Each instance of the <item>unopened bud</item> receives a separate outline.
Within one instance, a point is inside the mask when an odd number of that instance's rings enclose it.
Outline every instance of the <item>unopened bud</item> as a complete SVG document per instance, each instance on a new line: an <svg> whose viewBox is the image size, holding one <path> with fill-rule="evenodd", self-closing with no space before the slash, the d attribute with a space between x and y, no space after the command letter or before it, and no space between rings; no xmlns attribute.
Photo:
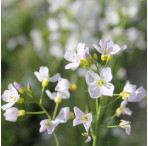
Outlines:
<svg viewBox="0 0 148 146"><path fill-rule="evenodd" d="M30 84L28 82L27 87L27 89L30 93L32 89L32 88Z"/></svg>
<svg viewBox="0 0 148 146"><path fill-rule="evenodd" d="M17 90L22 94L25 92L25 88L23 87L22 86L22 85L16 82L14 82L14 85Z"/></svg>
<svg viewBox="0 0 148 146"><path fill-rule="evenodd" d="M77 90L77 85L75 84L71 84L70 87L70 89L74 91Z"/></svg>
<svg viewBox="0 0 148 146"><path fill-rule="evenodd" d="M26 110L19 110L18 112L18 116L24 116L26 112L24 111Z"/></svg>
<svg viewBox="0 0 148 146"><path fill-rule="evenodd" d="M17 103L22 104L24 101L24 99L20 97L17 101Z"/></svg>
<svg viewBox="0 0 148 146"><path fill-rule="evenodd" d="M62 98L60 96L56 96L58 97L54 98L54 102L57 103L61 103L62 102Z"/></svg>
<svg viewBox="0 0 148 146"><path fill-rule="evenodd" d="M101 55L101 60L103 61L107 60L108 56Z"/></svg>
<svg viewBox="0 0 148 146"><path fill-rule="evenodd" d="M46 77L42 82L42 87L46 87L48 84L48 79Z"/></svg>
<svg viewBox="0 0 148 146"><path fill-rule="evenodd" d="M112 59L112 55L109 55L107 59L107 60L111 60Z"/></svg>
<svg viewBox="0 0 148 146"><path fill-rule="evenodd" d="M97 54L95 53L94 52L93 57L96 61L98 58Z"/></svg>
<svg viewBox="0 0 148 146"><path fill-rule="evenodd" d="M89 62L85 59L81 59L80 64L79 65L83 67L85 67L89 66Z"/></svg>
<svg viewBox="0 0 148 146"><path fill-rule="evenodd" d="M74 119L74 117L75 117L73 112L70 112L69 115L69 119Z"/></svg>

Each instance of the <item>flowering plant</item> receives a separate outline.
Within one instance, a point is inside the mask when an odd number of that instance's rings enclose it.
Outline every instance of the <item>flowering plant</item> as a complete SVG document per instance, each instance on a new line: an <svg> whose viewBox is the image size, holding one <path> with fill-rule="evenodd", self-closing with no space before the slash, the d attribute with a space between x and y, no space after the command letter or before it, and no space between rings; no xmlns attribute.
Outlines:
<svg viewBox="0 0 148 146"><path fill-rule="evenodd" d="M1 109L5 111L4 116L7 121L15 122L19 116L24 116L28 114L45 114L47 117L47 119L43 119L40 123L40 127L39 132L43 132L47 130L47 134L53 134L57 146L60 145L56 134L54 130L59 124L66 123L68 120L73 119L73 126L76 126L80 124L83 124L85 132L81 134L87 138L85 142L90 142L92 138L92 145L94 146L99 145L98 137L99 129L100 127L105 128L113 128L120 127L124 129L128 135L130 135L131 129L131 122L123 120L118 124L112 125L109 123L116 117L118 117L122 114L132 115L132 111L127 107L128 102L140 102L146 95L146 91L142 86L136 89L136 85L134 85L127 81L123 90L119 93L113 93L116 87L111 82L113 78L112 72L110 67L107 67L108 63L112 59L113 55L117 55L127 48L125 44L123 47L121 47L111 41L100 40L99 45L92 45L100 54L101 52L101 56L99 59L99 55L95 53L92 56L88 47L85 47L85 43L79 43L77 48L77 52L67 50L64 56L65 59L70 62L72 62L65 66L65 69L71 69L74 71L80 66L88 69L85 75L85 79L88 86L88 90L80 89L88 93L93 103L94 99L96 103L96 111L92 113L91 109L87 108L85 112L81 111L75 104L74 110L74 114L69 107L65 107L61 108L59 114L57 114L59 105L63 99L70 99L70 93L69 89L74 91L78 88L76 84L72 84L66 79L62 78L60 74L58 73L52 77L50 76L48 67L42 66L40 67L39 72L34 72L34 74L42 85L42 90L40 99L33 96L32 87L29 83L27 86L27 90L20 84L15 81L13 85L11 84L8 85L8 90L5 90L1 98L8 104L3 105ZM119 99L123 99L122 100L120 107L116 109L115 113L109 119L101 120L104 113L103 109L110 107L111 105ZM35 103L40 107L41 111L27 111L23 109L19 110L17 107L11 107L17 103L21 104L26 103ZM55 101L55 108L52 117L49 113L45 108L43 104L44 97L44 93L46 93L48 98ZM46 89L48 84L53 82L58 82L53 93L50 90ZM103 100L106 96L112 99L109 103L104 104ZM27 94L30 100L22 97L25 95Z"/></svg>

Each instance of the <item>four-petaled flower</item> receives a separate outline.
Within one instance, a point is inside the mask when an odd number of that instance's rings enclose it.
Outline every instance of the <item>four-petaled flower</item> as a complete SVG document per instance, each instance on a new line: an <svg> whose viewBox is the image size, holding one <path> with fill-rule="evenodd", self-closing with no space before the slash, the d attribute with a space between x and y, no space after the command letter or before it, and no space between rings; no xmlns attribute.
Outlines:
<svg viewBox="0 0 148 146"><path fill-rule="evenodd" d="M124 100L127 100L129 102L139 102L144 98L146 97L146 90L142 87L144 86L142 86L137 89L136 90L136 85L131 84L129 81L127 81L122 92L120 94Z"/></svg>
<svg viewBox="0 0 148 146"><path fill-rule="evenodd" d="M121 123L120 121L120 127L124 129L125 129L127 134L130 135L131 131L131 126L129 121L121 120L120 119Z"/></svg>
<svg viewBox="0 0 148 146"><path fill-rule="evenodd" d="M2 106L2 110L5 110L11 107L16 103L20 96L18 93L18 91L14 88L15 87L11 84L8 85L8 90L5 90L2 96L3 101L8 102L8 103Z"/></svg>
<svg viewBox="0 0 148 146"><path fill-rule="evenodd" d="M44 81L51 82L56 82L58 79L59 78L62 76L58 73L51 77L50 78L49 71L48 67L41 66L39 70L39 72L35 71L34 74L40 82Z"/></svg>
<svg viewBox="0 0 148 146"><path fill-rule="evenodd" d="M73 121L73 126L80 125L78 124L83 124L83 126L84 126L86 131L88 132L89 129L91 125L92 119L92 114L91 113L85 114L79 109L76 107L74 107L74 112L76 117Z"/></svg>
<svg viewBox="0 0 148 146"><path fill-rule="evenodd" d="M40 126L39 132L45 132L43 131L47 130L48 134L52 134L55 128L59 123L57 120L49 121L49 119L44 119L46 120L42 120L40 123L41 127Z"/></svg>
<svg viewBox="0 0 148 146"><path fill-rule="evenodd" d="M101 95L108 96L113 96L114 86L113 84L109 83L112 79L112 75L110 67L105 67L107 68L103 68L100 72L100 76L96 73L88 71L87 72L85 76L87 84L88 84L88 89L89 93L92 98L97 98L101 96Z"/></svg>
<svg viewBox="0 0 148 146"><path fill-rule="evenodd" d="M120 106L121 107L117 108L116 113L118 118L121 114L125 115L123 114L130 115L132 114L132 111L128 108L126 107L127 103L127 100L123 100L125 101L122 101Z"/></svg>
<svg viewBox="0 0 148 146"><path fill-rule="evenodd" d="M85 44L83 43L79 43L77 48L77 52L73 51L67 50L64 56L64 58L70 62L72 62L65 66L65 69L69 69L76 70L78 67L82 58L83 60L85 57L86 52L88 55L89 53L89 48L86 48L85 50Z"/></svg>
<svg viewBox="0 0 148 146"><path fill-rule="evenodd" d="M102 40L101 39L99 43L100 47L96 44L93 45L94 48L100 53L105 56L108 56L117 54L121 52L121 51L126 49L128 47L125 45L121 47L118 45L113 43L113 41L109 40L108 41Z"/></svg>

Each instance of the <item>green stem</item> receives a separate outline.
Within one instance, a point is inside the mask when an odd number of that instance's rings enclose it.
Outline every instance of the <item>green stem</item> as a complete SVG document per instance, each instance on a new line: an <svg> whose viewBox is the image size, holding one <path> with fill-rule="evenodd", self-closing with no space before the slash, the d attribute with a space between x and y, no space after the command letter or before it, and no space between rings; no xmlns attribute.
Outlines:
<svg viewBox="0 0 148 146"><path fill-rule="evenodd" d="M98 70L100 68L104 61L102 61L99 65Z"/></svg>
<svg viewBox="0 0 148 146"><path fill-rule="evenodd" d="M120 96L120 94L113 94L113 96Z"/></svg>
<svg viewBox="0 0 148 146"><path fill-rule="evenodd" d="M52 120L54 120L55 119L58 108L59 103L56 103L56 104L53 115Z"/></svg>
<svg viewBox="0 0 148 146"><path fill-rule="evenodd" d="M44 114L46 112L44 111L41 111L37 112L26 112L26 114Z"/></svg>
<svg viewBox="0 0 148 146"><path fill-rule="evenodd" d="M100 104L98 108L98 97L96 100L96 108L97 120L95 130L95 134L93 138L93 146L96 146L97 144L97 139L98 131L97 133L98 127L98 126L100 118L101 113L102 99L102 95L100 98Z"/></svg>
<svg viewBox="0 0 148 146"><path fill-rule="evenodd" d="M107 126L107 128L111 128L120 127L120 125L110 125L112 126Z"/></svg>
<svg viewBox="0 0 148 146"><path fill-rule="evenodd" d="M119 96L116 98L111 102L107 105L102 107L103 108L105 108L111 105L121 97L122 96Z"/></svg>
<svg viewBox="0 0 148 146"><path fill-rule="evenodd" d="M45 87L43 85L42 90L40 101L40 104L42 104L43 95L44 93Z"/></svg>
<svg viewBox="0 0 148 146"><path fill-rule="evenodd" d="M88 69L92 72L95 72L96 73L95 69L94 71L89 65Z"/></svg>
<svg viewBox="0 0 148 146"><path fill-rule="evenodd" d="M95 65L97 69L98 75L99 73L99 66L98 68L97 63L95 63Z"/></svg>
<svg viewBox="0 0 148 146"><path fill-rule="evenodd" d="M108 63L108 61L107 59L105 66L106 67Z"/></svg>
<svg viewBox="0 0 148 146"><path fill-rule="evenodd" d="M59 142L57 137L55 133L54 132L54 137L56 144L56 146L59 146Z"/></svg>
<svg viewBox="0 0 148 146"><path fill-rule="evenodd" d="M117 113L116 113L105 123L107 124L116 117Z"/></svg>

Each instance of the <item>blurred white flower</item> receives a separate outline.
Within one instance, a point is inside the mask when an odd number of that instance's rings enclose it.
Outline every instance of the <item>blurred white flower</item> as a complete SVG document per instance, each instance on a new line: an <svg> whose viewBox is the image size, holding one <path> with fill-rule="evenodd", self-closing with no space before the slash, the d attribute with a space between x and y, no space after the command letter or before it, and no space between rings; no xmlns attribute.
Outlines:
<svg viewBox="0 0 148 146"><path fill-rule="evenodd" d="M84 124L82 125L84 126L86 131L88 132L89 129L91 125L92 119L92 114L91 113L85 114L79 109L76 107L74 107L74 112L76 117L73 121L73 126L76 126L80 124Z"/></svg>
<svg viewBox="0 0 148 146"><path fill-rule="evenodd" d="M16 48L17 44L17 40L14 38L10 38L7 43L7 47L9 51L12 51Z"/></svg>
<svg viewBox="0 0 148 146"><path fill-rule="evenodd" d="M58 81L58 77L59 78L62 76L58 73L53 76L51 77L50 78L49 71L48 67L44 66L41 66L39 70L39 72L35 71L34 74L41 83L42 81L47 80L49 82L54 82Z"/></svg>
<svg viewBox="0 0 148 146"><path fill-rule="evenodd" d="M125 101L122 101L120 106L121 107L117 108L116 113L118 118L121 114L126 115L124 114L128 115L131 115L132 113L132 111L128 108L126 107L127 103L127 100L123 100Z"/></svg>
<svg viewBox="0 0 148 146"><path fill-rule="evenodd" d="M48 133L48 134L52 134L55 128L59 123L57 120L51 121L48 120L50 119L44 119L46 120L42 120L40 123L41 126L39 130L40 133L45 131L46 129Z"/></svg>
<svg viewBox="0 0 148 146"><path fill-rule="evenodd" d="M114 86L114 85L109 82L112 80L112 76L111 69L108 67L105 68L103 68L100 72L100 76L96 73L88 71L87 72L85 76L86 81L88 85L88 91L90 95L90 97L95 98L97 98L101 96L101 95L108 96L113 96Z"/></svg>
<svg viewBox="0 0 148 146"><path fill-rule="evenodd" d="M120 94L124 100L127 100L129 102L139 102L144 98L146 97L146 90L142 87L144 86L140 86L137 90L136 87L137 86L132 84L128 81L127 81L122 92Z"/></svg>
<svg viewBox="0 0 148 146"><path fill-rule="evenodd" d="M53 31L58 31L59 27L59 24L57 20L53 18L51 18L47 20L47 26L48 30L52 31L55 32Z"/></svg>
<svg viewBox="0 0 148 146"><path fill-rule="evenodd" d="M123 79L124 79L127 73L127 70L124 68L120 68L117 73L117 78L122 80Z"/></svg>
<svg viewBox="0 0 148 146"><path fill-rule="evenodd" d="M131 131L131 126L129 121L121 120L120 119L121 123L120 121L120 127L124 129L125 129L127 134L130 135Z"/></svg>
<svg viewBox="0 0 148 146"><path fill-rule="evenodd" d="M11 107L16 103L20 96L18 93L18 91L14 88L15 87L11 84L8 85L8 90L5 90L2 96L3 101L8 102L8 103L2 106L2 110L5 110Z"/></svg>

